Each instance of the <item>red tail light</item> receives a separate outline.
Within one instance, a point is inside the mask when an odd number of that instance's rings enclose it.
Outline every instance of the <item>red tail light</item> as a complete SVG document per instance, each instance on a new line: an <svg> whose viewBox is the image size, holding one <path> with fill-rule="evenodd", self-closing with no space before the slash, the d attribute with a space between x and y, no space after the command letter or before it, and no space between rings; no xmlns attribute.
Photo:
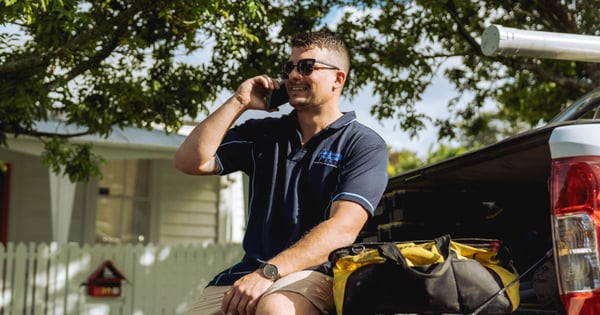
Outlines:
<svg viewBox="0 0 600 315"><path fill-rule="evenodd" d="M600 314L600 261L598 243L598 233L600 225L600 157L578 157L558 159L553 161L551 190L552 204L552 215L555 259L558 270L558 278L561 297L569 315L581 314Z"/></svg>

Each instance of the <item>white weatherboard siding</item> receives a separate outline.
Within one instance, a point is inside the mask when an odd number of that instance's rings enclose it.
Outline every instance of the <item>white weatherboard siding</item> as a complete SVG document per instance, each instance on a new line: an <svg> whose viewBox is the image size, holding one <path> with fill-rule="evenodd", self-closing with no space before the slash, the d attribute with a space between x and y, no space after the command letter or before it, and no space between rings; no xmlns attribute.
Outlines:
<svg viewBox="0 0 600 315"><path fill-rule="evenodd" d="M159 179L162 189L157 192L158 198L161 202L159 237L162 244L203 242L216 240L217 228L218 192L220 185L218 176L194 176L183 174L173 170L170 161L164 161L170 168L164 165L160 169Z"/></svg>
<svg viewBox="0 0 600 315"><path fill-rule="evenodd" d="M52 231L49 224L51 222L50 197L48 174L47 168L43 166L39 158L31 155L18 153L0 149L0 159L11 165L11 169L9 199L9 207L8 240L17 239L24 242L47 240L52 239Z"/></svg>
<svg viewBox="0 0 600 315"><path fill-rule="evenodd" d="M107 160L132 160L143 159L151 162L147 176L149 189L150 235L148 241L157 244L195 243L240 241L245 222L242 177L239 173L226 176L194 176L182 174L173 168L171 161L172 155L185 137L180 135L166 135L162 132L127 128L115 132L108 140L89 137L73 141L94 141L94 152ZM8 140L9 149L0 148L0 159L10 165L9 228L7 241L24 242L73 242L88 244L95 242L96 204L99 192L97 180L66 186L64 180L51 174L40 157L43 148L39 140L25 137ZM71 133L70 127L45 125L45 129ZM67 191L72 191L73 195L68 197Z"/></svg>

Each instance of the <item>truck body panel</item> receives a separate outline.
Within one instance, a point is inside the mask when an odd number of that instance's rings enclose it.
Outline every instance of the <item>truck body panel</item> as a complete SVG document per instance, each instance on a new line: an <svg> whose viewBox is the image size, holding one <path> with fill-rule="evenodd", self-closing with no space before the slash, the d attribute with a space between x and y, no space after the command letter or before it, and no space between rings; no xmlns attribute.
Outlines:
<svg viewBox="0 0 600 315"><path fill-rule="evenodd" d="M453 238L466 237L494 238L502 240L511 251L517 271L521 273L532 270L521 279L519 289L521 301L517 314L548 314L591 315L600 314L600 140L600 87L584 95L550 121L547 125L524 132L490 145L441 162L411 170L390 178L387 189L373 216L369 219L360 236L358 241L398 241L434 238L449 233ZM514 29L491 24L482 34L481 46L483 54L489 56L533 57L575 61L600 62L600 37ZM540 258L547 258L551 252L554 258L539 265Z"/></svg>
<svg viewBox="0 0 600 315"><path fill-rule="evenodd" d="M576 125L565 126L554 131L549 140L551 158L554 159L574 156L591 155L595 155L600 156L600 126L597 124L580 124Z"/></svg>
<svg viewBox="0 0 600 315"><path fill-rule="evenodd" d="M600 119L590 119L589 111L597 108L600 103L600 95L596 90L572 105L580 109L570 108L558 119L544 126L527 131L482 148L436 163L405 172L391 178L378 209L367 224L361 236L363 241L393 241L428 239L448 233L455 237L499 238L511 249L518 272L524 272L549 251L562 243L561 239L578 233L584 222L591 222L593 226L584 241L591 249L574 244L572 249L562 252L557 261L551 260L521 280L521 306L516 313L587 315L600 313L599 282L600 275L588 277L591 283L574 292L568 292L567 287L574 287L565 274L573 273L571 261L576 258L591 270L584 277L599 269L596 237L600 224L600 210L590 209L582 215L581 211L557 215L553 211L559 204L551 192L553 185L574 186L571 182L554 174L557 163L566 162L569 166L583 164L585 169L595 169L584 176L597 190L583 190L600 208ZM582 251L587 255L583 258L573 255ZM566 226L574 230L564 231ZM593 174L597 169L597 179Z"/></svg>

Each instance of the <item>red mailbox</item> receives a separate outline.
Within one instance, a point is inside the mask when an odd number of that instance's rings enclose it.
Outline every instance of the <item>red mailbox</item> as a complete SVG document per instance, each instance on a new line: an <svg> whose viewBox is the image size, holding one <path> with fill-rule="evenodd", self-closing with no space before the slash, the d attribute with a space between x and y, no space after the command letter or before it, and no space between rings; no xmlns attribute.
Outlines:
<svg viewBox="0 0 600 315"><path fill-rule="evenodd" d="M87 295L95 297L119 297L122 293L122 283L127 280L123 275L113 264L110 260L106 260L88 277L86 285L87 285Z"/></svg>

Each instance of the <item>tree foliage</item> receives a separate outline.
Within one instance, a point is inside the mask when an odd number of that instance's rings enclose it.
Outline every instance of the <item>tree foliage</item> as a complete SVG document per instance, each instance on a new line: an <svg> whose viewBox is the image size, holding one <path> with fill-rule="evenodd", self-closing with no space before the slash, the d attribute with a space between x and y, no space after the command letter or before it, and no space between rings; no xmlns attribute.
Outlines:
<svg viewBox="0 0 600 315"><path fill-rule="evenodd" d="M343 35L351 47L353 61L346 93L350 97L368 86L373 88L372 114L379 119L390 119L402 129L416 135L430 119L415 106L436 75L443 75L456 87L456 95L445 104L453 115L447 120L434 120L441 137L461 137L469 139L482 134L495 135L498 120L514 127L524 124L532 126L550 119L566 104L599 84L598 64L529 58L487 57L481 53L480 37L485 27L492 23L525 29L599 35L598 0L547 1L467 0L357 1L353 0L285 1L96 0L5 0L0 2L0 126L0 146L6 146L8 136L35 136L46 144L45 160L54 171L68 174L75 182L98 174L97 163L101 160L88 145L75 146L63 140L86 133L108 136L114 128L129 126L144 128L160 123L168 133L178 130L185 119L205 113L220 91L235 89L244 78L265 72L277 77L279 61L287 57L289 39L301 31L329 28ZM35 121L57 120L87 128L82 134L47 134L37 131ZM181 62L181 56L208 50L212 52L208 62L194 65Z"/></svg>
<svg viewBox="0 0 600 315"><path fill-rule="evenodd" d="M168 133L180 129L183 117L194 117L201 111L206 111L206 103L213 100L220 89L236 84L232 77L236 70L224 60L223 55L241 58L245 50L259 42L258 32L247 27L252 23L258 29L258 21L265 16L264 8L258 1L232 2L227 1L147 0L86 1L65 0L0 1L0 23L10 30L19 27L17 32L5 31L0 36L0 145L6 146L8 136L27 135L37 137L45 143L44 161L55 171L68 174L74 182L99 173L97 164L102 158L92 154L90 145L70 145L63 139L86 134L109 135L115 127L131 126L150 129L153 124L162 124ZM213 39L218 43L212 67L196 67L176 62L177 54L194 52L207 46L202 38ZM36 128L36 121L58 120L88 129L78 134L49 134L41 132Z"/></svg>
<svg viewBox="0 0 600 315"><path fill-rule="evenodd" d="M458 137L461 133L468 137L489 131L494 125L492 120L500 120L517 129L523 123L530 127L549 120L568 104L600 84L600 66L594 63L503 57L486 57L481 52L480 37L486 27L495 24L522 29L591 35L600 35L600 17L597 13L600 1L594 0L557 1L551 0L508 1L504 0L492 1L419 0L403 2L374 2L372 7L379 12L359 18L347 16L339 27L347 34L361 34L350 36L356 55L356 68L362 74L354 77L357 88L371 82L374 86L374 93L382 98L372 108L372 113L379 118L393 118L404 129L417 133L429 118L418 113L415 106L431 83L433 76L441 71L458 93L447 102L448 111L454 114L447 120L433 121L439 130L439 137Z"/></svg>
<svg viewBox="0 0 600 315"><path fill-rule="evenodd" d="M417 168L424 165L424 161L419 158L415 152L405 150L400 151L393 151L389 152L388 175L390 176L394 176L406 171Z"/></svg>
<svg viewBox="0 0 600 315"><path fill-rule="evenodd" d="M468 148L464 147L455 147L444 144L440 144L436 149L430 146L427 152L427 156L425 158L421 158L414 152L406 150L398 151L389 151L388 176L394 176L407 171L431 164L443 161L466 152Z"/></svg>

